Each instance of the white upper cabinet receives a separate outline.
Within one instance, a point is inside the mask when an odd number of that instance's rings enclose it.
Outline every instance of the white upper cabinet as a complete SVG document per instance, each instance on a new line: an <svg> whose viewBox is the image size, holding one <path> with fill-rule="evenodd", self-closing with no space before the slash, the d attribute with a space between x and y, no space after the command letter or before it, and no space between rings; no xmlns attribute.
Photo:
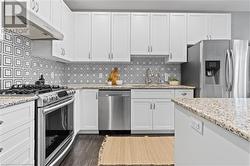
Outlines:
<svg viewBox="0 0 250 166"><path fill-rule="evenodd" d="M194 44L202 40L231 39L231 14L217 14L209 13L211 14L199 13L191 13L189 14L188 15L188 44Z"/></svg>
<svg viewBox="0 0 250 166"><path fill-rule="evenodd" d="M60 31L61 31L62 27L61 22L62 24L61 10L62 0L52 0L51 3L51 23L54 27L55 28Z"/></svg>
<svg viewBox="0 0 250 166"><path fill-rule="evenodd" d="M169 32L170 34L169 27L169 14L167 13L132 13L131 18L131 54L138 55L168 55L169 53Z"/></svg>
<svg viewBox="0 0 250 166"><path fill-rule="evenodd" d="M74 17L75 21L74 26L75 29L74 30L75 35L74 38L75 39L74 42L75 53L76 53L74 56L73 61L90 61L91 59L91 13L89 12L76 12L75 14L74 12Z"/></svg>
<svg viewBox="0 0 250 166"><path fill-rule="evenodd" d="M47 23L51 23L51 1L55 1L53 0L26 0L28 6L30 10L34 13L40 18L47 22Z"/></svg>
<svg viewBox="0 0 250 166"><path fill-rule="evenodd" d="M169 45L170 33L169 28L170 24L169 15L168 13L152 13L151 16L151 29L150 27L151 33L150 37L151 41L150 48L150 53L156 55L168 55L169 53Z"/></svg>
<svg viewBox="0 0 250 166"><path fill-rule="evenodd" d="M209 17L209 31L210 39L231 39L231 15L229 14L211 14Z"/></svg>
<svg viewBox="0 0 250 166"><path fill-rule="evenodd" d="M111 61L128 62L130 61L130 13L122 13L118 12L120 13L112 13L112 28L111 26L112 35L111 33L112 38L111 51L111 55L110 57Z"/></svg>
<svg viewBox="0 0 250 166"><path fill-rule="evenodd" d="M187 14L185 13L171 13L170 16L170 51L169 62L186 62L187 60Z"/></svg>
<svg viewBox="0 0 250 166"><path fill-rule="evenodd" d="M138 55L145 55L149 54L150 48L150 13L132 13L131 16L131 54Z"/></svg>
<svg viewBox="0 0 250 166"><path fill-rule="evenodd" d="M73 55L73 48L72 50L73 44L72 46L73 38L73 34L74 28L72 28L73 23L73 15L71 11L65 3L62 3L62 31L64 35L64 37L62 45L62 53L63 59L67 60L71 60L71 59Z"/></svg>
<svg viewBox="0 0 250 166"><path fill-rule="evenodd" d="M199 13L191 13L189 14L188 15L188 44L194 44L198 42L203 39L209 39L208 34L208 19L207 14Z"/></svg>
<svg viewBox="0 0 250 166"><path fill-rule="evenodd" d="M111 51L110 53L111 43L111 13L105 12L93 12L92 15L92 52L91 59L94 61L110 61Z"/></svg>

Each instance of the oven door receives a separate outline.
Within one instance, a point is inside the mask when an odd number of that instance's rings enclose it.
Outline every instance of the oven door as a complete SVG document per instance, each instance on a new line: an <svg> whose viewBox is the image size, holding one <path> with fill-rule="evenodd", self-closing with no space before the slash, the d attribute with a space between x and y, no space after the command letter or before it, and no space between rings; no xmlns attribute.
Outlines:
<svg viewBox="0 0 250 166"><path fill-rule="evenodd" d="M73 127L74 123L73 122L74 102L74 98L72 98L53 105L47 108L44 108L43 113L44 117L43 122L43 136L44 134L43 141L43 145L45 161L45 165L51 161L56 156L58 156L57 152L62 152L62 148L65 148L65 144L69 142L69 140L71 140L73 136Z"/></svg>

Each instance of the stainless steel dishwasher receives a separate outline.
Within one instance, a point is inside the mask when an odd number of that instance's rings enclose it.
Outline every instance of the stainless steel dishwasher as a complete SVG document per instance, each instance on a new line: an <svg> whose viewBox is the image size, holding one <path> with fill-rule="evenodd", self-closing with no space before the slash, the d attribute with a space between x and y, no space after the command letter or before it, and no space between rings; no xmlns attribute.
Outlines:
<svg viewBox="0 0 250 166"><path fill-rule="evenodd" d="M100 131L109 130L109 131L118 130L131 130L131 123L130 125L131 119L131 92L130 90L122 91L114 91L100 90L99 92L98 101L99 115L98 113L99 129Z"/></svg>

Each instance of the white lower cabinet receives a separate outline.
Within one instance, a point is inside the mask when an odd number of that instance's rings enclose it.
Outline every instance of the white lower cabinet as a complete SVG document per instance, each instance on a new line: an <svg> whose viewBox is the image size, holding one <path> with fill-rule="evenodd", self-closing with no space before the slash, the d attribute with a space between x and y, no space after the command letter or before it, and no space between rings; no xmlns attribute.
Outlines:
<svg viewBox="0 0 250 166"><path fill-rule="evenodd" d="M98 132L98 90L96 89L85 89L79 91L79 104L80 104L78 109L79 113L79 128L80 132L84 132L86 133L91 132L89 133Z"/></svg>
<svg viewBox="0 0 250 166"><path fill-rule="evenodd" d="M151 100L145 99L133 99L131 105L131 130L152 130L152 104Z"/></svg>
<svg viewBox="0 0 250 166"><path fill-rule="evenodd" d="M131 129L132 133L174 133L175 128L174 127L174 104L171 100L171 98L178 97L184 97L193 98L193 89L154 89L156 90L148 89L139 90L141 89L135 89L131 91Z"/></svg>
<svg viewBox="0 0 250 166"><path fill-rule="evenodd" d="M171 101L171 99L162 99L164 100L158 99L153 101L153 119L153 130L174 130L174 105Z"/></svg>
<svg viewBox="0 0 250 166"><path fill-rule="evenodd" d="M132 133L143 133L143 131L147 132L158 133L156 132L162 133L166 132L168 133L172 133L174 129L174 109L173 104L171 101L171 97L174 97L174 90L147 90L143 89L145 90L132 90L131 95L131 103L132 101L131 108L131 127Z"/></svg>
<svg viewBox="0 0 250 166"><path fill-rule="evenodd" d="M35 105L34 107L34 102L27 102L29 103L20 104L15 106L9 107L0 111L0 122L1 120L0 129L0 165L34 165L34 111Z"/></svg>

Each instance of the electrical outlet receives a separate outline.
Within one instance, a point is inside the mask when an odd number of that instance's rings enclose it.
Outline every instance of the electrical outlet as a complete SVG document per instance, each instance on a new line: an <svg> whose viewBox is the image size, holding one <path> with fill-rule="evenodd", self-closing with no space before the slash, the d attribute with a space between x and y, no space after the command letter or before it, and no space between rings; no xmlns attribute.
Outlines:
<svg viewBox="0 0 250 166"><path fill-rule="evenodd" d="M168 82L169 78L169 74L167 73L165 73L164 76L164 81L167 82Z"/></svg>
<svg viewBox="0 0 250 166"><path fill-rule="evenodd" d="M99 73L99 78L103 78L103 74L101 73Z"/></svg>
<svg viewBox="0 0 250 166"><path fill-rule="evenodd" d="M197 119L191 117L191 122L190 126L196 131L202 135L203 135L203 122Z"/></svg>

